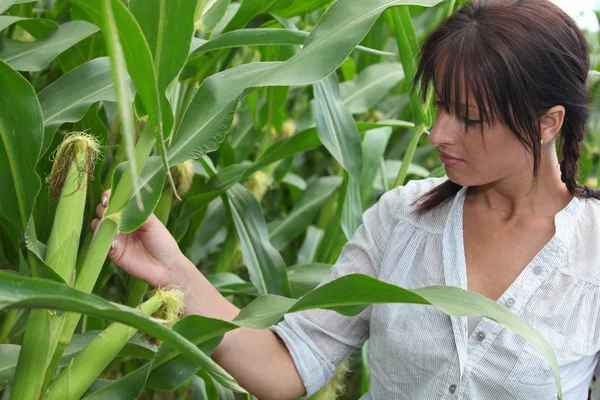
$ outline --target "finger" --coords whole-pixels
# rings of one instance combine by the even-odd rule
[[[119,232],[115,238],[112,243],[108,255],[111,260],[116,263],[121,258],[125,244],[126,239],[125,234]]]
[[[94,231],[95,232],[99,223],[99,219],[94,219],[91,223],[91,227],[92,231]]]
[[[102,203],[100,203],[96,208],[96,214],[97,218],[101,219],[103,217],[104,213],[107,208],[106,206],[102,205]]]
[[[109,190],[104,191],[101,196],[101,204],[105,206],[105,208],[108,204],[108,201],[110,197],[111,189],[107,189]]]

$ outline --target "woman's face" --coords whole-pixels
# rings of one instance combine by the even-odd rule
[[[531,155],[508,127],[496,120],[495,125],[490,125],[484,121],[480,121],[479,111],[473,98],[469,99],[468,122],[466,126],[455,116],[445,111],[443,106],[439,102],[439,97],[436,97],[437,109],[436,122],[431,130],[429,138],[430,143],[437,147],[447,175],[450,180],[463,186],[475,186],[487,184],[499,181],[511,176],[517,176],[528,171],[531,175],[533,168],[533,159]]]

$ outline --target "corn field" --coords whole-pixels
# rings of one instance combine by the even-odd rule
[[[362,221],[362,214],[385,192],[410,180],[444,175],[444,169],[426,135],[436,118],[432,98],[425,102],[408,89],[414,75],[419,39],[464,3],[459,0],[0,0],[0,399],[255,399],[209,356],[228,331],[241,327],[265,329],[277,323],[285,313],[324,307],[346,315],[355,315],[370,304],[390,302],[429,304],[452,316],[485,315],[528,340],[552,366],[560,399],[560,376],[553,348],[533,328],[490,299],[458,288],[439,286],[407,290],[356,273],[317,287]],[[116,234],[135,231],[153,213],[167,226],[182,251],[223,295],[243,311],[233,322],[192,315],[180,319],[182,294],[176,287],[151,291],[146,283],[131,277],[106,258]],[[356,352],[313,399],[357,398],[369,388],[366,350]],[[600,158],[600,129],[596,115],[590,120],[580,181],[597,188]],[[105,216],[95,233],[90,228],[102,192],[113,189]],[[599,66],[600,43],[597,33],[588,33],[593,69]],[[588,78],[594,114],[600,98],[593,96],[600,74],[593,70]]]

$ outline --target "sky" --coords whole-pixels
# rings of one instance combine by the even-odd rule
[[[588,30],[599,31],[599,26],[598,21],[593,10],[600,10],[600,0],[550,0],[559,6],[575,19],[581,28],[587,28]]]

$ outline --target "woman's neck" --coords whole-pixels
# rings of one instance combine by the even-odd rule
[[[573,197],[561,179],[561,174],[556,153],[552,150],[551,154],[545,154],[542,158],[537,179],[534,179],[530,168],[524,168],[518,173],[495,182],[479,186],[469,187],[468,201],[475,205],[484,207],[501,214],[506,218],[528,216],[553,217],[569,203]]]

